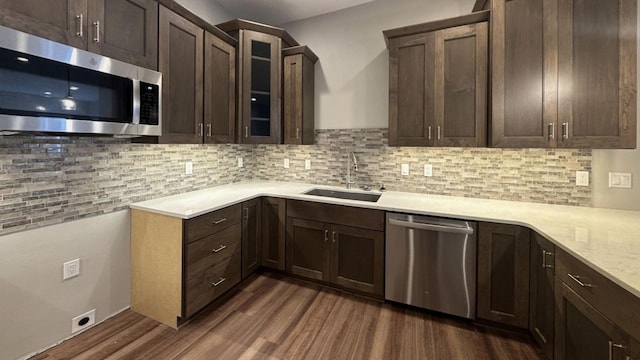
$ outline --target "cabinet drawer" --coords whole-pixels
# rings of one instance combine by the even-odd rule
[[[237,223],[229,227],[199,240],[189,243],[186,250],[186,280],[189,280],[199,275],[208,269],[220,263],[234,255],[240,252],[241,224]]]
[[[207,271],[203,274],[186,282],[185,299],[185,316],[188,318],[223,294],[232,287],[240,282],[241,276],[241,270],[240,253],[238,250],[233,256],[223,261]]]
[[[241,216],[241,205],[238,204],[219,210],[185,221],[185,238],[187,243],[203,238],[203,237],[214,233],[240,222]]]
[[[636,339],[640,339],[640,299],[611,281],[573,256],[559,248],[556,248],[556,276],[560,279],[579,295],[617,325]]]
[[[343,225],[380,231],[384,231],[385,219],[385,215],[384,211],[321,203],[293,200],[287,200],[287,216],[297,218],[308,219],[316,221]]]

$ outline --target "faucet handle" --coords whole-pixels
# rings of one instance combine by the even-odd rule
[[[386,189],[384,184],[383,182],[380,186],[380,187],[379,191],[382,192],[386,191]]]

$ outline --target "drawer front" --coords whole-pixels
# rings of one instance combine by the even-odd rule
[[[226,228],[240,222],[241,216],[241,205],[239,204],[219,210],[185,221],[185,238],[187,243],[197,240]]]
[[[630,293],[571,255],[559,248],[556,248],[556,276],[560,279],[579,295],[622,329],[636,339],[640,339],[640,298]]]
[[[380,231],[384,231],[385,221],[385,211],[369,209],[330,204],[318,203],[309,201],[287,200],[287,216],[290,217],[305,219],[322,222],[337,224]]]
[[[204,238],[187,244],[186,251],[186,279],[189,280],[199,275],[218,264],[233,256],[235,253],[240,252],[241,241],[241,223],[236,224]]]
[[[241,276],[241,268],[240,253],[238,250],[234,255],[199,276],[187,281],[185,293],[185,315],[188,318],[223,294],[232,287],[240,282]]]

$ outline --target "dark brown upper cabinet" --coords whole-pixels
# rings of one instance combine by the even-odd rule
[[[497,147],[635,148],[636,144],[636,0],[588,1],[564,0],[492,0],[491,4],[492,82],[492,118],[491,145]]]
[[[285,113],[291,111],[297,105],[287,102],[283,102],[283,70],[292,69],[283,64],[283,54],[282,49],[300,46],[284,29],[239,19],[216,25],[238,40],[237,70],[238,68],[237,85],[238,113],[236,139],[238,143],[250,143],[281,144],[286,139],[291,137],[289,133],[297,131],[283,127],[283,103]],[[301,77],[304,77],[301,95],[303,102],[311,96],[308,89],[313,89],[313,77],[305,75],[310,71],[303,68]],[[303,121],[310,109],[312,118],[313,108],[311,104],[302,107]],[[308,137],[303,127],[297,137],[301,138]],[[301,139],[305,144],[309,140]],[[312,54],[309,49],[305,54]],[[309,127],[312,133],[314,128]],[[283,131],[287,132],[283,137]]]
[[[487,108],[488,45],[488,12],[481,12],[460,17],[384,31],[389,51],[389,146],[486,146]]]
[[[233,143],[235,131],[235,41],[227,35],[218,30],[222,37],[205,30],[188,19],[171,10],[160,6],[159,67],[163,75],[163,135],[156,140],[161,143]]]
[[[202,143],[204,131],[203,116],[203,60],[204,30],[171,10],[161,7],[160,11],[159,34],[159,69],[163,75],[163,89],[162,100],[163,122],[162,136],[157,139],[162,143]]]
[[[283,114],[284,144],[310,145],[314,143],[314,70],[315,64],[318,58],[307,46],[299,46],[283,49]]]
[[[57,0],[48,1],[26,0],[20,1],[0,0],[0,24],[55,41],[151,69],[157,69],[158,19],[158,2],[151,0]]]

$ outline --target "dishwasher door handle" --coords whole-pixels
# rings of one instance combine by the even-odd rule
[[[447,226],[443,225],[431,224],[419,223],[394,219],[388,219],[389,223],[393,225],[415,229],[424,230],[428,230],[441,232],[454,233],[466,234],[470,235],[474,233],[474,228],[463,228]]]

